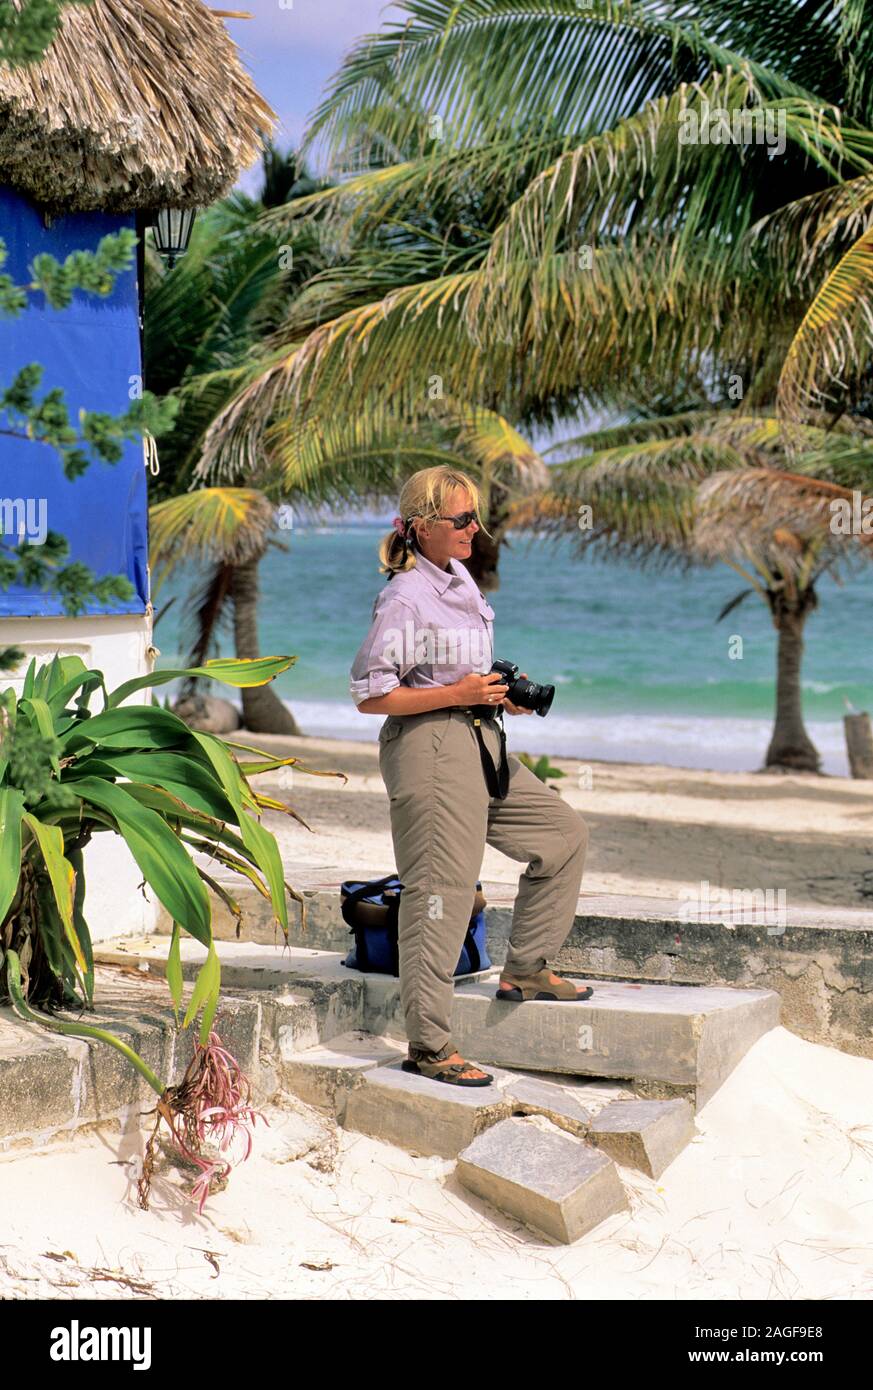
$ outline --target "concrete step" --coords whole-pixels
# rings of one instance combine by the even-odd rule
[[[512,1113],[510,1105],[497,1086],[465,1087],[450,1085],[403,1071],[399,1061],[365,1071],[359,1084],[349,1091],[343,1121],[344,1127],[398,1146],[418,1155],[454,1158],[481,1132]]]
[[[566,1245],[574,1242],[615,1214],[629,1209],[628,1199],[614,1162],[604,1153],[558,1129],[540,1116],[506,1118],[476,1137],[459,1155],[455,1172],[459,1181],[469,1190],[533,1230]]]
[[[670,1101],[620,1101],[609,1104],[593,1120],[587,1135],[589,1140],[623,1166],[638,1169],[654,1179],[660,1176],[697,1133],[690,1105],[685,1100],[675,1099]]]
[[[460,1087],[404,1071],[400,1059],[390,1059],[385,1039],[362,1040],[357,1034],[351,1047],[348,1039],[336,1039],[329,1048],[312,1049],[294,1060],[300,1072],[311,1062],[314,1070],[328,1069],[330,1087],[347,1087],[344,1108],[333,1100],[344,1127],[393,1144],[416,1154],[453,1158],[490,1126],[516,1115],[537,1115],[576,1139],[584,1139],[625,1165],[658,1177],[696,1134],[691,1107],[686,1100],[640,1102],[630,1092],[598,1082],[579,1082],[569,1087],[489,1066],[493,1082],[483,1087]]]
[[[551,965],[591,980],[614,980],[774,990],[783,1000],[783,1024],[800,1036],[860,1056],[873,1057],[873,990],[870,983],[873,954],[873,909],[789,905],[786,922],[771,923],[767,914],[744,913],[728,922],[703,915],[691,922],[680,898],[582,893],[571,932]],[[299,904],[288,901],[292,945],[346,953],[353,941],[340,914],[339,884],[343,877],[376,877],[389,871],[391,864],[346,871],[288,862],[285,876],[305,898],[308,929],[302,932]],[[215,938],[270,944],[281,939],[268,902],[251,885],[232,877],[224,882],[242,909],[239,939],[236,920],[221,901],[213,897]],[[485,881],[488,948],[495,965],[503,963],[511,926],[515,885]],[[169,934],[172,924],[164,913],[158,929]]]
[[[773,991],[596,981],[592,999],[581,1002],[534,1002],[508,1004],[495,999],[498,969],[456,982],[452,1020],[453,1041],[463,1055],[481,1064],[521,1070],[627,1080],[637,1095],[651,1099],[686,1097],[697,1110],[708,1101],[755,1041],[779,1022],[780,999]],[[223,979],[231,988],[293,989],[298,999],[308,999],[318,1014],[315,1037],[309,1036],[307,1047],[353,1029],[393,1039],[405,1040],[398,979],[390,976],[348,971],[340,954],[235,942],[218,942]],[[98,949],[98,959],[132,962],[163,974],[169,938],[153,936],[108,944]],[[205,949],[190,938],[181,942],[183,971],[190,979],[205,957]],[[281,1048],[283,1056],[304,1049],[293,1039]]]
[[[365,1073],[401,1061],[406,1051],[398,1042],[380,1038],[356,1029],[302,1051],[292,1051],[283,1055],[279,1068],[279,1080],[283,1090],[295,1095],[306,1103],[332,1113],[340,1123],[345,1123],[349,1092],[359,1085]]]
[[[456,985],[452,1021],[452,1038],[461,1054],[481,1064],[523,1070],[626,1079],[638,1095],[647,1098],[685,1097],[699,1110],[712,1096],[757,1039],[779,1023],[780,1000],[772,991],[686,986],[642,985],[625,982],[596,981],[590,1001],[505,1003],[495,999],[499,971]],[[374,1032],[391,1034],[399,1025],[399,996],[395,982],[385,977],[366,977],[363,1026]]]

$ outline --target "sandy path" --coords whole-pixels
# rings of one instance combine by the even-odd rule
[[[826,904],[873,908],[873,783],[837,778],[701,771],[660,766],[611,763],[580,764],[558,758],[555,763],[568,775],[560,782],[561,794],[589,822],[590,844],[582,893],[626,893],[675,899],[681,888],[696,888],[702,880],[728,888],[785,889],[789,906]],[[258,778],[259,786],[296,807],[313,833],[283,816],[269,813],[264,820],[280,839],[288,862],[339,872],[341,877],[376,877],[394,868],[387,797],[379,771],[375,744],[311,738],[289,739],[240,735],[267,749],[280,748],[318,769],[346,772],[350,781],[309,776],[295,769]],[[520,870],[518,864],[486,846],[481,877],[514,886]]]

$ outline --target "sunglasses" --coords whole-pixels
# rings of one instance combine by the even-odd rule
[[[442,520],[451,521],[455,529],[459,530],[464,529],[470,525],[476,519],[476,513],[472,511],[468,511],[451,517],[439,517],[435,519]]]

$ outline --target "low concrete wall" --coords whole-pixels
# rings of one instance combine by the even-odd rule
[[[873,1057],[873,928],[851,920],[869,915],[831,909],[793,914],[797,920],[780,934],[769,934],[767,927],[680,922],[665,913],[665,904],[653,899],[614,898],[586,900],[560,953],[550,963],[555,967],[590,978],[633,980],[661,983],[742,986],[775,990],[782,998],[782,1023],[801,1037],[863,1057]],[[308,931],[300,931],[300,906],[289,902],[292,943],[322,950],[347,951],[354,942],[340,913],[337,891],[305,891]],[[232,888],[242,910],[241,939],[266,943],[281,939],[269,905],[249,884]],[[511,924],[512,907],[490,906],[486,909],[489,953],[496,965],[503,962]],[[215,902],[215,934],[221,939],[234,939],[237,925],[225,906]],[[159,916],[158,931],[171,930],[165,914]]]
[[[594,977],[642,980],[673,983],[718,984],[772,989],[782,997],[782,1024],[809,1041],[825,1044],[858,1056],[873,1057],[873,930],[825,923],[787,926],[781,935],[769,935],[766,926],[678,923],[672,919],[650,920],[597,916],[578,918],[554,966]]]

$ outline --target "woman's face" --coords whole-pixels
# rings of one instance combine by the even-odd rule
[[[426,524],[420,521],[415,523],[420,548],[425,557],[440,568],[445,569],[450,558],[466,560],[471,556],[473,536],[479,528],[478,523],[474,520],[461,530],[456,529],[450,520],[438,520]],[[473,511],[474,505],[471,495],[463,487],[455,487],[447,495],[442,516],[449,517]]]

